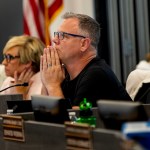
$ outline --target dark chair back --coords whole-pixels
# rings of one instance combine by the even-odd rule
[[[7,112],[8,106],[7,105],[7,101],[23,100],[23,95],[21,94],[6,94],[4,95],[0,95],[0,114],[6,114]]]
[[[142,87],[140,88],[134,99],[134,101],[138,101],[144,104],[150,104],[150,83],[143,83]]]

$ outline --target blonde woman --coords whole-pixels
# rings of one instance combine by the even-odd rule
[[[40,57],[43,53],[43,50],[45,46],[43,42],[37,38],[26,35],[20,35],[22,36],[17,36],[11,37],[9,41],[6,44],[3,50],[3,53],[4,59],[2,63],[5,67],[5,73],[7,77],[4,81],[1,87],[1,90],[8,87],[13,85],[18,84],[28,83],[28,86],[24,87],[22,86],[18,86],[10,88],[0,93],[1,94],[23,94],[24,99],[28,100],[31,99],[31,95],[34,94],[41,94],[41,89],[42,85],[39,72],[40,68]]]
[[[0,64],[0,87],[6,78],[4,67],[4,65]]]

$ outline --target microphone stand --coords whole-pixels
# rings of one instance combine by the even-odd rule
[[[24,83],[22,84],[16,84],[8,87],[1,90],[0,91],[1,92],[2,92],[10,88],[17,86],[28,86],[28,83]]]

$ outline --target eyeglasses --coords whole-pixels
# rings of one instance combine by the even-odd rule
[[[5,58],[8,64],[11,60],[18,58],[20,58],[20,56],[13,56],[9,54],[4,54],[3,56],[4,60]]]
[[[65,35],[74,36],[72,37],[76,37],[87,38],[85,36],[74,34],[69,33],[65,32],[54,32],[54,39],[57,35],[59,40],[63,40]]]

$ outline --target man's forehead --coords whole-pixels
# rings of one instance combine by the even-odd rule
[[[67,31],[65,30],[70,31],[77,31],[78,29],[78,20],[75,18],[67,18],[69,19],[64,19],[64,20],[60,26],[59,25],[58,31],[65,31],[63,30]]]

